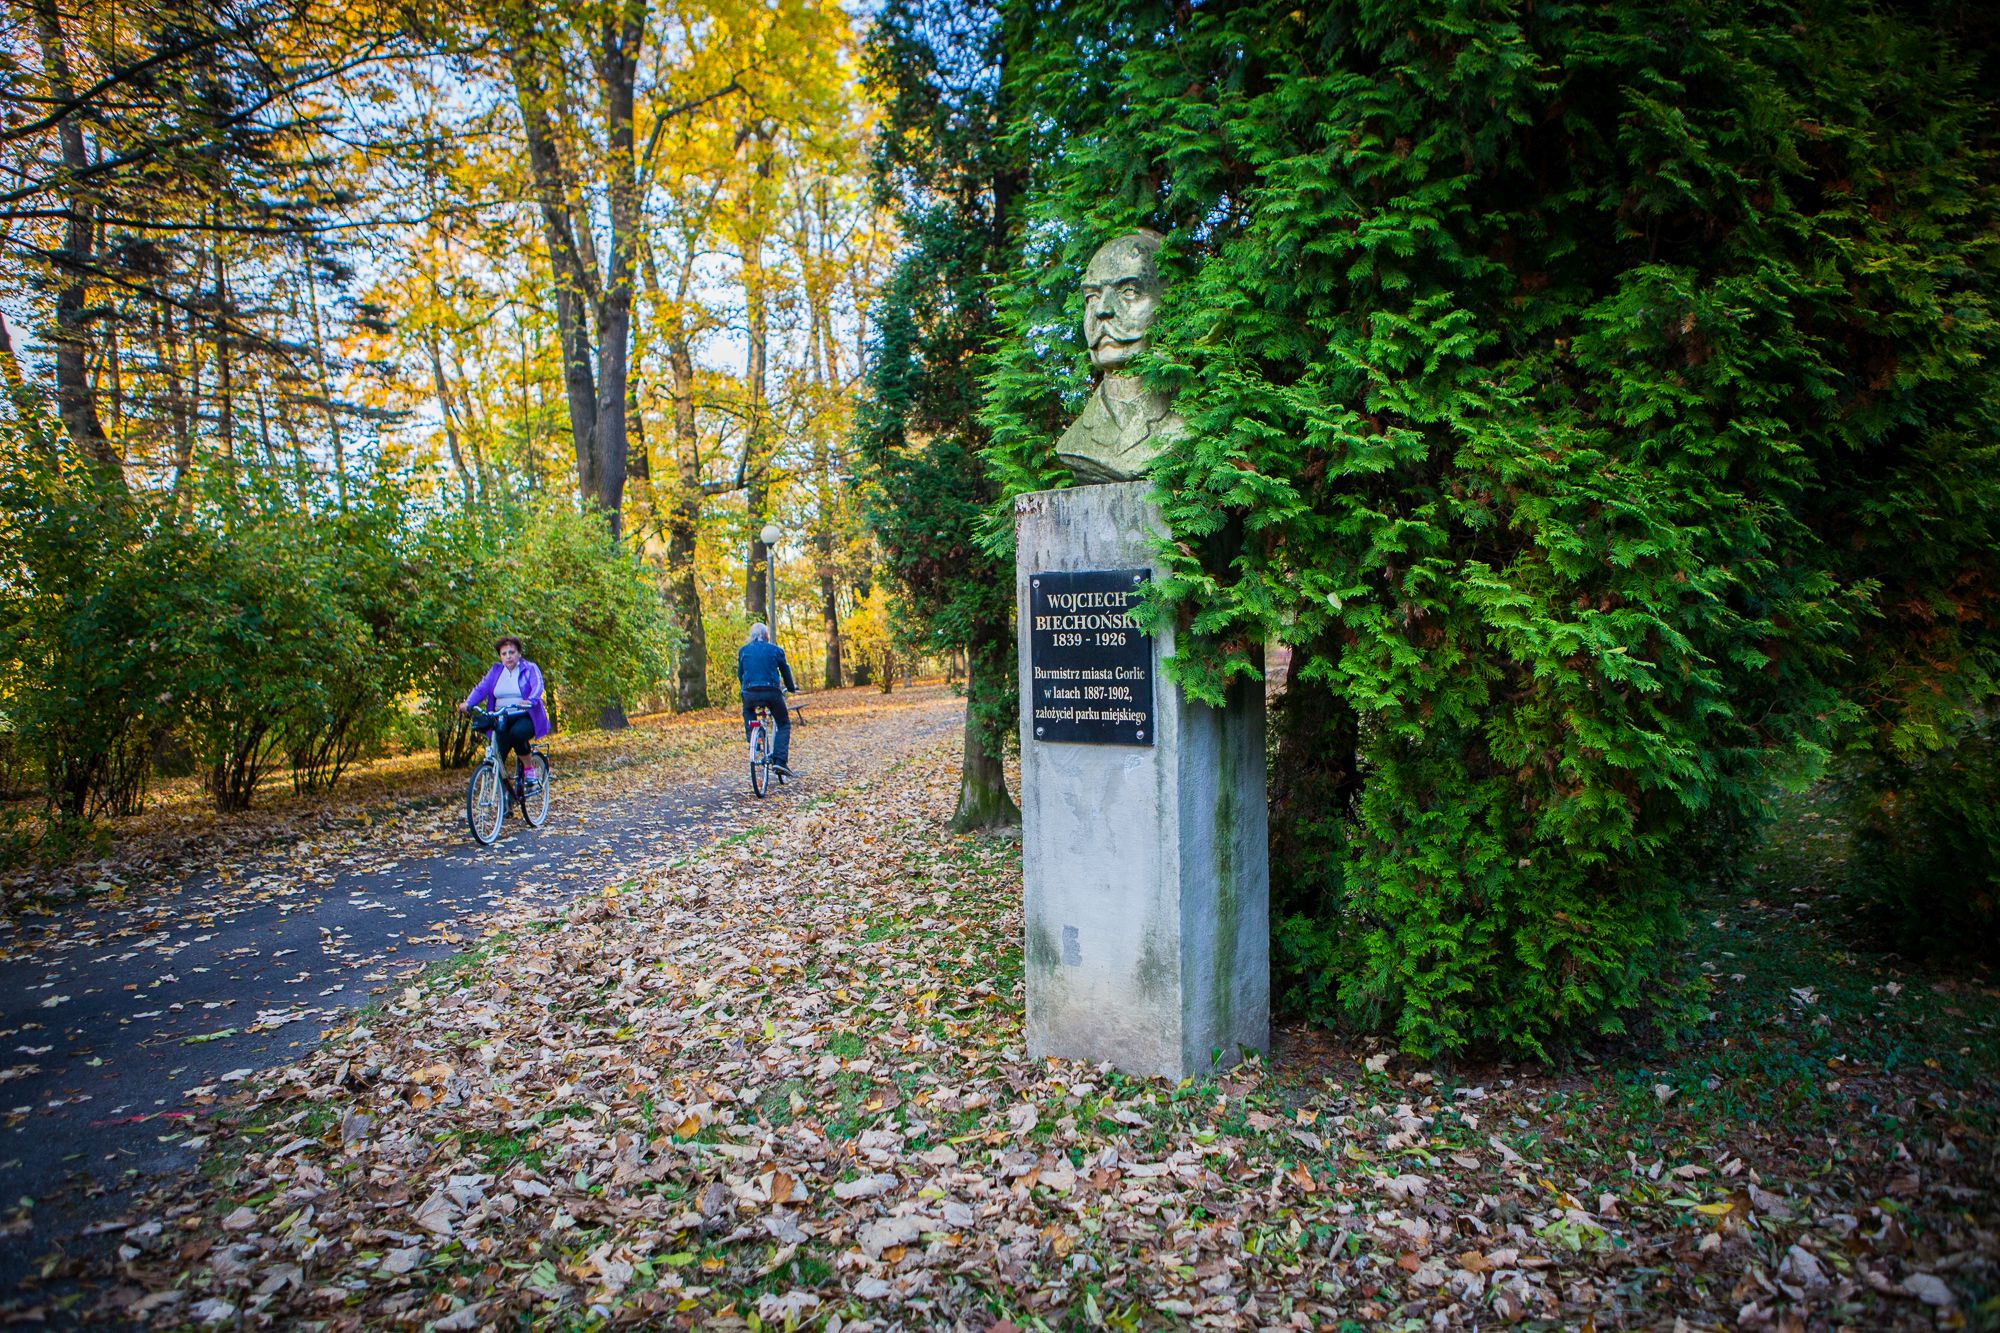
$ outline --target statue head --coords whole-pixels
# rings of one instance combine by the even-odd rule
[[[1094,367],[1106,373],[1121,372],[1148,344],[1148,333],[1164,289],[1154,258],[1164,238],[1150,231],[1139,231],[1117,237],[1097,249],[1085,271],[1082,283],[1085,339]]]

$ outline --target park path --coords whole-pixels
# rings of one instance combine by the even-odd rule
[[[615,737],[558,738],[550,747],[558,782],[550,824],[537,832],[514,820],[495,848],[478,849],[465,834],[461,804],[448,799],[329,844],[308,842],[156,863],[107,892],[50,915],[8,920],[0,931],[0,1232],[0,1293],[11,1292],[40,1257],[108,1222],[131,1189],[192,1162],[203,1132],[202,1112],[256,1070],[294,1061],[349,1010],[389,993],[417,971],[540,909],[670,865],[714,841],[757,829],[777,811],[749,794],[733,710],[671,720],[671,745],[643,724]],[[856,689],[805,696],[810,721],[794,733],[793,756],[803,778],[771,801],[810,801],[873,775],[962,727],[962,701],[935,685],[892,694]]]

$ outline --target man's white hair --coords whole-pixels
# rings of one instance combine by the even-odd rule
[[[760,622],[752,625],[749,632],[750,641],[769,641],[771,637],[770,630],[766,624]]]

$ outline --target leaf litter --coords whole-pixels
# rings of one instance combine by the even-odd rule
[[[220,1169],[151,1198],[100,1278],[105,1313],[173,1325],[469,1329],[496,1325],[866,1329],[1470,1327],[1521,1322],[1572,1327],[1957,1327],[1990,1313],[1996,1258],[1991,1094],[1935,1088],[1890,1104],[1903,1116],[1888,1160],[1795,1142],[1782,1124],[1713,1133],[1640,1074],[1629,1097],[1656,1117],[1650,1137],[1612,1115],[1616,1081],[1500,1067],[1472,1082],[1416,1068],[1363,1040],[1292,1033],[1274,1070],[1255,1064],[1182,1086],[1023,1054],[1018,851],[1012,841],[944,832],[956,788],[947,745],[824,801],[783,807],[767,832],[718,844],[563,910],[540,908],[474,965],[405,991],[292,1066],[254,1076],[212,1135]]]
[[[433,799],[435,788],[462,791],[465,774],[410,773],[402,760],[317,796],[230,818],[174,806],[122,824],[115,858],[13,877],[12,911],[0,916],[0,978],[7,993],[0,1019],[0,1179],[7,1202],[0,1231],[50,1242],[106,1215],[126,1182],[172,1164],[190,1138],[187,1111],[211,1105],[261,1066],[292,1058],[354,1006],[399,989],[414,973],[489,933],[758,825],[775,806],[850,782],[961,726],[962,702],[934,683],[886,695],[857,689],[808,695],[811,724],[800,731],[800,749],[813,759],[806,781],[772,802],[753,799],[743,773],[741,732],[734,708],[639,721],[629,730],[555,739],[559,783],[551,825],[534,833],[515,823],[495,849],[477,849],[465,835],[460,801]],[[374,805],[380,785],[408,784],[396,812]],[[10,1281],[29,1266],[19,1251],[0,1263]],[[80,880],[100,887],[81,897],[62,888]],[[170,850],[176,831],[190,843]]]

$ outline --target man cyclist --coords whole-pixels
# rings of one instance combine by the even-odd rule
[[[772,641],[769,628],[763,622],[751,626],[749,640],[738,650],[737,667],[746,737],[760,705],[770,710],[776,727],[772,756],[772,769],[783,777],[795,776],[788,767],[789,715],[784,695],[797,690],[784,651]]]

